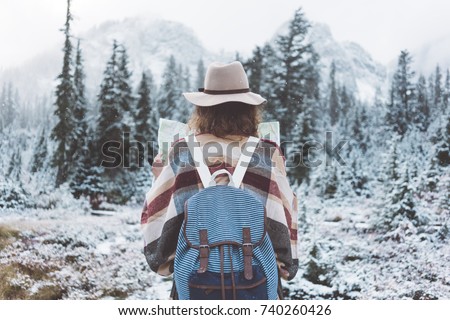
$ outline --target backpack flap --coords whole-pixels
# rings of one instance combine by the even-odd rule
[[[256,246],[263,240],[265,233],[265,209],[262,203],[255,197],[245,190],[223,185],[219,185],[204,189],[187,200],[185,206],[184,236],[191,247],[200,248],[200,237],[199,230],[206,230],[208,237],[208,244],[210,248],[222,244],[226,243],[240,246],[244,243],[250,243]],[[250,228],[251,232],[250,241],[244,241],[243,228]]]

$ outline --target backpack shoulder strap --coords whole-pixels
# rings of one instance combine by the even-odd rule
[[[194,164],[199,175],[204,188],[208,187],[211,180],[211,174],[208,167],[205,163],[203,153],[199,143],[194,134],[193,134],[186,137],[189,150],[194,161]]]
[[[234,187],[239,188],[241,184],[244,177],[245,173],[252,158],[253,154],[260,139],[256,137],[250,136],[244,145],[244,149],[239,159],[233,174]]]

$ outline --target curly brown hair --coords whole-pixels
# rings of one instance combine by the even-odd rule
[[[209,133],[222,138],[228,135],[253,136],[257,136],[258,126],[261,121],[261,105],[254,106],[239,102],[228,102],[222,104],[206,107],[202,107],[196,106],[194,111],[188,123],[190,128],[196,130],[196,133]]]

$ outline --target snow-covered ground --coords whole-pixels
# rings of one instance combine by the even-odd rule
[[[292,299],[450,299],[450,248],[448,236],[444,237],[440,226],[417,228],[406,222],[389,235],[379,233],[373,223],[379,205],[368,199],[356,199],[343,205],[332,200],[324,201],[310,195],[301,203],[299,221],[299,243],[300,269],[294,280],[284,283],[285,291]],[[172,280],[159,277],[150,270],[143,255],[143,242],[139,224],[141,207],[113,207],[118,213],[113,216],[92,216],[81,208],[44,210],[10,211],[0,212],[0,226],[19,231],[0,252],[0,275],[4,289],[7,280],[9,284],[7,293],[23,298],[99,299],[168,299]],[[11,266],[14,272],[6,272]]]
[[[150,271],[143,254],[143,242],[139,225],[140,217],[140,207],[117,207],[117,216],[93,216],[78,210],[71,212],[67,210],[31,211],[19,213],[2,213],[0,224],[20,231],[20,236],[8,247],[0,252],[0,269],[6,265],[14,265],[17,271],[15,279],[9,279],[27,291],[32,298],[42,287],[61,288],[61,299],[108,299],[112,298],[125,299],[167,299],[171,284]],[[33,270],[40,270],[44,272],[44,276]]]
[[[396,230],[388,234],[377,231],[377,212],[381,206],[371,199],[355,199],[346,203],[323,202],[318,198],[312,197],[304,202],[306,216],[303,217],[304,225],[299,225],[299,238],[300,270],[295,279],[289,285],[293,298],[314,299],[328,298],[347,299],[450,299],[450,247],[448,241],[448,230],[444,230],[439,224],[416,228],[409,222],[405,222]],[[447,238],[442,240],[444,232]],[[321,282],[325,285],[316,284]],[[312,280],[315,284],[307,280]]]

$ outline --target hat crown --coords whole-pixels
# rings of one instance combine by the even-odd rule
[[[235,61],[228,64],[217,63],[213,63],[209,65],[205,76],[204,85],[205,90],[213,90],[218,91],[235,90],[248,89],[249,85],[246,73],[242,65],[239,61]]]

